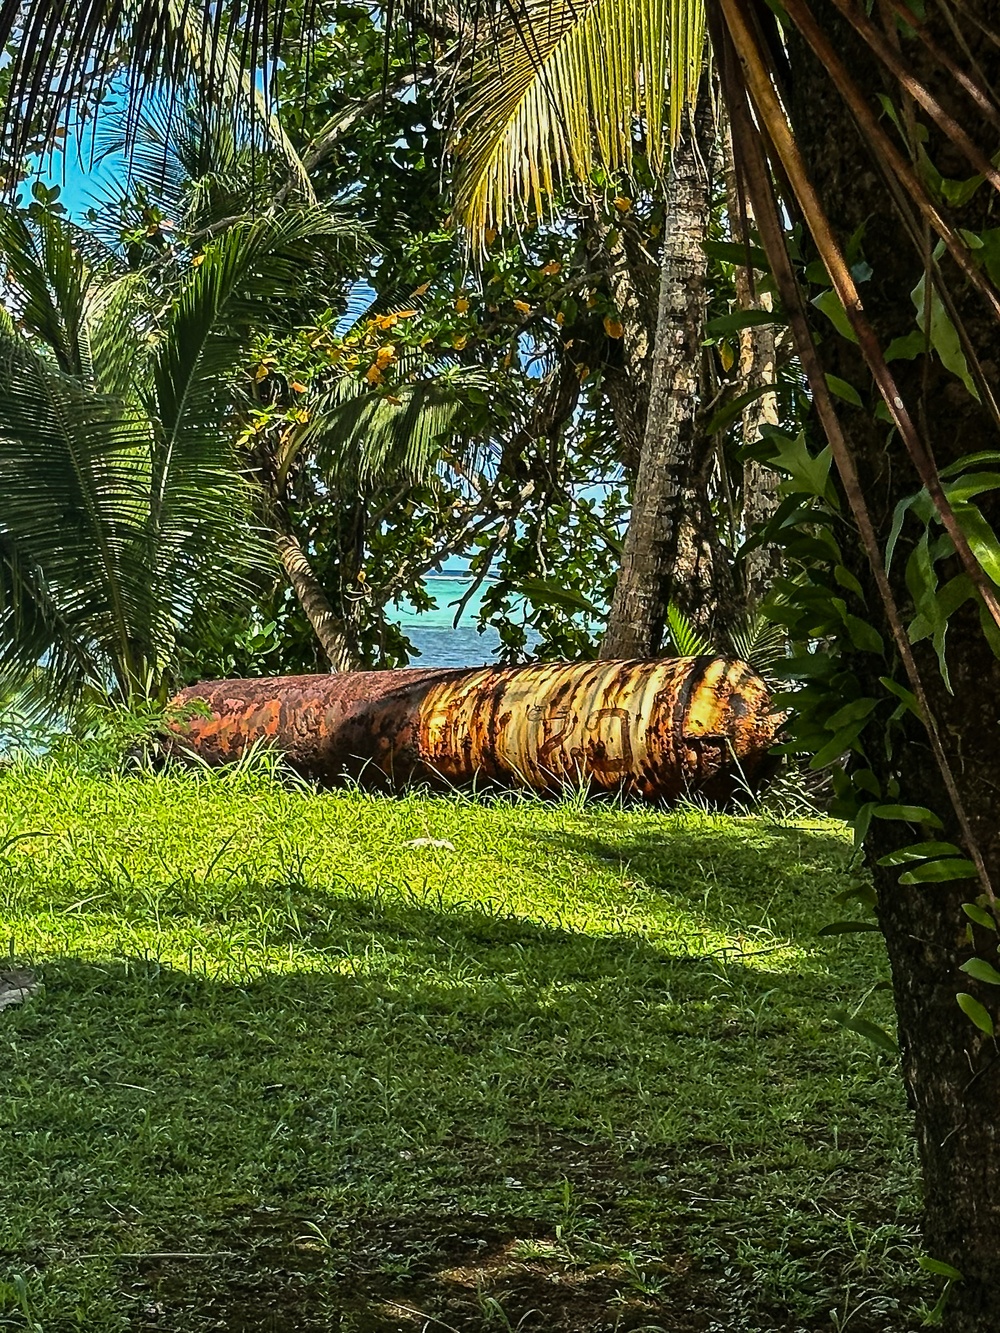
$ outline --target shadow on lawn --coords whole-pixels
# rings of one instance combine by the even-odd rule
[[[580,820],[573,829],[527,833],[550,853],[555,847],[594,867],[617,866],[651,892],[668,899],[692,920],[719,930],[766,930],[810,948],[823,924],[845,915],[834,899],[857,871],[849,842],[838,828],[785,825],[747,818],[744,839],[734,838],[732,820],[724,824],[707,815],[702,823],[690,819],[673,826],[661,822],[644,827],[639,823],[610,826],[595,820],[592,832],[580,831]]]
[[[828,978],[785,975],[781,1003],[766,1011],[775,974],[709,956],[672,955],[636,935],[594,936],[461,907],[441,909],[376,895],[337,896],[299,884],[289,887],[282,934],[312,956],[316,970],[247,972],[227,981],[147,960],[101,964],[61,958],[43,968],[44,993],[4,1023],[12,1039],[5,1118],[20,1151],[8,1184],[10,1253],[44,1294],[68,1301],[83,1265],[98,1261],[97,1282],[127,1308],[131,1329],[247,1333],[305,1330],[595,1333],[599,1330],[826,1330],[851,1257],[837,1215],[845,1209],[881,1222],[890,1205],[874,1186],[866,1201],[851,1174],[865,1161],[874,1177],[886,1148],[872,1137],[880,1067],[867,1060],[849,1067],[814,1020]],[[575,855],[624,858],[655,891],[685,892],[655,836],[615,844],[564,835]],[[875,1302],[850,1321],[853,1333],[895,1328],[875,1265]],[[708,834],[703,845],[683,844],[707,858],[719,851]],[[752,885],[733,908],[750,908]]]

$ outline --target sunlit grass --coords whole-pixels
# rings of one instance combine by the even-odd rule
[[[909,1123],[890,1060],[837,1026],[833,1011],[858,1003],[886,971],[880,946],[867,936],[817,937],[844,885],[851,846],[837,826],[543,803],[308,792],[259,773],[88,777],[67,767],[13,767],[0,777],[0,939],[42,975],[43,991],[22,1009],[0,1013],[0,1052],[6,1094],[0,1132],[5,1199],[0,1235],[0,1327],[62,1329],[405,1329],[433,1317],[454,1328],[597,1329],[832,1329],[830,1308],[855,1331],[904,1329],[914,1203]],[[884,1024],[890,1018],[880,991],[864,1011]],[[450,847],[407,846],[427,837]]]

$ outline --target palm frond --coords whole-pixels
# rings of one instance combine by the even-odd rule
[[[43,300],[46,284],[33,296],[35,313],[20,334],[10,318],[0,319],[0,676],[12,683],[44,666],[44,685],[63,699],[88,687],[129,696],[160,680],[173,650],[177,629],[208,591],[234,600],[249,594],[270,553],[264,535],[253,521],[249,485],[241,475],[228,425],[253,316],[293,285],[299,268],[313,256],[314,240],[346,234],[336,218],[312,210],[241,226],[207,249],[202,265],[193,266],[159,324],[144,275],[94,275],[80,261],[77,321],[91,360],[81,373],[66,373],[61,358],[33,344],[52,312]],[[56,345],[66,330],[58,322],[48,332]],[[24,250],[24,234],[12,238]]]
[[[300,448],[309,449],[332,482],[352,477],[362,484],[392,479],[423,480],[435,469],[445,449],[453,448],[461,438],[463,413],[471,392],[497,392],[487,373],[474,368],[453,368],[430,377],[394,386],[390,394],[363,386],[356,378],[338,380],[314,408],[312,420],[300,439]]]
[[[674,602],[668,602],[666,617],[671,649],[676,655],[682,657],[691,657],[715,655],[717,650],[708,638],[696,628],[694,624]]]
[[[129,71],[133,102],[141,101],[143,89],[157,88],[164,80],[178,85],[193,78],[211,99],[231,100],[237,86],[251,107],[261,102],[271,112],[270,86],[286,10],[284,0],[246,0],[234,6],[208,4],[207,0],[1,0],[0,5],[0,47],[13,50],[4,128],[13,161],[17,161],[33,132],[54,133],[75,91],[83,85],[98,93],[107,90],[111,78],[124,67]]]
[[[163,327],[153,365],[155,415],[166,437],[173,440],[197,423],[215,428],[220,421],[224,397],[234,388],[249,330],[263,311],[272,310],[286,291],[294,290],[323,255],[322,244],[332,242],[355,248],[365,241],[357,226],[322,208],[305,208],[237,224],[205,248],[200,265],[191,268]]]
[[[684,104],[694,98],[704,58],[705,17],[703,0],[522,0],[511,7],[512,19],[497,35],[495,46],[477,61],[460,121],[456,150],[460,160],[457,213],[475,238],[529,213],[543,214],[559,189],[573,181],[587,181],[598,162],[611,170],[629,170],[632,160],[634,128],[641,121],[650,163],[658,168],[668,145],[679,137]]]
[[[30,225],[18,210],[5,208],[0,211],[0,249],[6,258],[11,300],[16,314],[25,329],[46,344],[65,374],[83,376],[89,364],[89,353],[86,345],[84,317],[86,274],[82,258],[73,245],[70,233],[55,218],[46,217]]]
[[[149,427],[133,409],[89,390],[41,357],[20,338],[0,334],[0,538],[6,590],[0,635],[0,660],[7,671],[32,672],[44,656],[54,688],[66,689],[106,672],[105,686],[114,670],[123,689],[134,658],[136,625],[143,619],[145,578],[141,552],[135,550],[135,533],[141,530],[145,488],[144,445]]]
[[[762,613],[756,612],[746,618],[731,631],[730,638],[733,650],[737,657],[748,664],[765,679],[772,678],[775,668],[788,656],[788,637],[784,627],[771,621]]]

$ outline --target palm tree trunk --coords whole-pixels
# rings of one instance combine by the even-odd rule
[[[337,617],[298,540],[293,534],[275,532],[276,546],[289,581],[314,631],[333,672],[361,670],[363,666],[348,642],[341,620]]]
[[[596,216],[591,228],[595,258],[607,272],[608,288],[621,316],[623,335],[621,342],[621,364],[606,363],[602,371],[602,382],[610,404],[620,444],[621,461],[633,480],[638,470],[647,423],[653,346],[657,315],[659,276],[657,263],[648,256],[631,214],[625,214],[614,227],[604,217]]]
[[[900,871],[879,865],[881,858],[918,836],[893,822],[874,819],[865,842],[878,894],[878,912],[892,973],[902,1061],[923,1175],[925,1253],[962,1273],[949,1292],[941,1326],[951,1333],[984,1333],[997,1327],[1000,1308],[1000,1120],[996,1109],[1000,1072],[996,1042],[973,1026],[956,1003],[956,992],[969,991],[995,1016],[999,988],[975,981],[959,969],[974,954],[999,967],[996,931],[971,927],[961,907],[978,893],[975,881],[901,884]],[[876,277],[865,289],[864,308],[883,346],[915,326],[911,291],[924,271],[924,258],[911,244],[865,142],[822,66],[795,40],[788,45],[794,74],[790,104],[796,138],[840,241],[863,234],[864,254]],[[913,647],[942,742],[954,772],[968,820],[994,886],[1000,886],[1000,828],[996,815],[1000,782],[1000,663],[985,638],[976,608],[969,603],[949,617],[947,647],[951,683],[947,688],[926,639]],[[989,412],[934,356],[893,363],[896,383],[940,468],[997,446],[997,429]],[[881,425],[869,411],[847,409],[840,418],[882,544],[886,543],[898,502],[920,487],[898,435]],[[914,719],[909,737],[877,731],[865,748],[883,788],[891,781],[900,801],[931,809],[945,824],[933,837],[961,842],[949,798],[919,723]],[[927,87],[941,87],[940,51],[964,68],[976,69],[985,88],[1000,87],[1000,50],[987,35],[996,15],[995,0],[967,0],[961,7],[981,26],[964,28],[965,49],[957,45],[946,8],[927,7],[927,46],[912,41],[906,49],[915,80]],[[988,376],[1000,365],[1000,327],[974,291],[945,270],[957,313]],[[812,9],[857,81],[873,94],[883,73],[829,0],[817,0]],[[866,391],[871,379],[855,345],[822,331],[824,368]],[[995,227],[994,198],[980,189],[955,218],[973,236]],[[863,693],[877,695],[884,658],[870,654],[843,658],[840,670],[854,672]],[[904,574],[906,559],[897,554],[889,573],[899,606],[913,605]],[[951,149],[933,127],[922,144],[931,163],[948,163]],[[991,152],[995,129],[967,114],[962,125]],[[995,491],[976,498],[995,532],[1000,526],[1000,504]],[[871,619],[890,643],[888,622],[873,592],[868,601]],[[854,540],[849,557],[861,578],[867,577],[860,543]]]
[[[715,133],[708,90],[704,86],[692,122],[674,151],[667,194],[658,313],[652,360],[648,415],[621,569],[600,654],[604,659],[654,656],[660,647],[668,602],[673,600],[698,627],[713,633],[720,618],[720,583],[723,601],[731,601],[724,590],[727,562],[719,559],[720,547],[706,492],[713,445],[699,426],[699,389],[705,309],[707,259],[703,248],[710,218],[712,153]]]

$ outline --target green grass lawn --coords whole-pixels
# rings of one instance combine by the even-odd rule
[[[837,1024],[835,1010],[857,1006],[887,972],[878,936],[816,937],[822,924],[853,912],[832,901],[845,884],[851,845],[838,825],[541,803],[309,793],[257,773],[101,777],[43,765],[0,772],[0,951],[37,970],[43,986],[25,1006],[0,1011],[0,1328],[105,1333],[120,1330],[540,1331],[907,1330],[914,1329],[916,1179],[908,1116],[892,1058]],[[876,991],[863,1012],[888,1024],[887,996]],[[452,848],[405,845],[419,838],[446,839]]]

